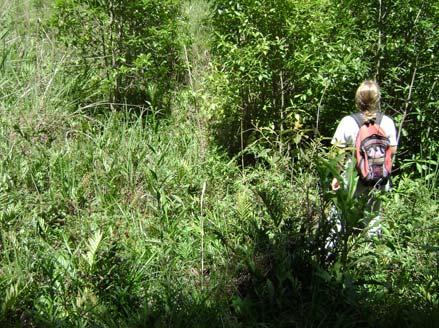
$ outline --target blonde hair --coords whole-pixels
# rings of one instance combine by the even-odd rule
[[[364,115],[366,120],[374,119],[376,118],[376,114],[380,109],[380,100],[381,96],[380,89],[377,83],[371,80],[367,80],[361,83],[356,92],[355,98],[355,102],[357,107]]]

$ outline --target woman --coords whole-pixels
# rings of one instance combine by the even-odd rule
[[[358,88],[356,92],[355,99],[356,106],[363,121],[375,121],[380,110],[380,101],[381,95],[379,87],[377,83],[370,80],[365,80]],[[331,143],[335,146],[343,151],[348,148],[352,149],[355,145],[358,133],[360,128],[353,114],[344,117],[340,122],[332,139]],[[386,183],[372,186],[363,185],[360,179],[357,185],[356,194],[359,197],[369,197],[368,202],[368,210],[378,212],[380,205],[373,195],[374,189],[387,190],[391,188],[388,180]],[[397,147],[396,129],[393,121],[390,117],[380,114],[380,121],[379,126],[385,134],[388,140],[392,156],[396,153]],[[369,231],[380,234],[380,227],[373,227],[379,219],[379,215],[370,222],[372,229]],[[335,177],[330,185],[334,191],[340,189],[340,183]]]

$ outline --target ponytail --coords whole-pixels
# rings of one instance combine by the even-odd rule
[[[379,87],[377,83],[370,80],[366,80],[359,86],[356,92],[355,101],[357,107],[363,114],[366,120],[375,120],[377,112],[379,112],[380,108],[380,101],[381,95]]]

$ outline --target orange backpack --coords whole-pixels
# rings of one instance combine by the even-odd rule
[[[382,113],[377,113],[375,120],[365,120],[365,119],[362,113],[356,113],[351,115],[355,120],[360,128],[356,140],[355,149],[357,164],[357,168],[360,178],[360,180],[364,185],[373,186],[383,185],[387,183],[391,173],[392,163],[392,159],[389,140],[380,126],[383,115]]]

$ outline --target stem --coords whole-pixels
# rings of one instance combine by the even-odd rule
[[[323,100],[324,97],[326,92],[329,85],[329,83],[327,83],[322,93],[321,97],[319,101],[317,112],[316,123],[315,135],[317,135],[319,130],[319,124],[321,108]]]
[[[185,61],[187,68],[189,79],[190,85],[192,90],[194,90],[194,85],[193,81],[191,68],[188,55],[187,49],[186,45],[183,45],[185,60]]]
[[[409,89],[409,93],[406,101],[404,110],[403,117],[399,125],[397,136],[397,144],[399,143],[400,135],[401,135],[402,127],[408,114],[409,106],[412,94],[412,92],[416,75],[417,71],[417,63],[416,65],[413,72],[411,81]]]
[[[419,9],[419,10],[415,19],[415,22],[414,20],[413,26],[416,25],[420,16],[422,9]]]
[[[382,38],[382,0],[379,0],[379,4],[378,23],[378,40],[376,58],[377,56],[377,63],[375,75],[375,80],[379,80],[379,76],[381,64],[381,58]]]
[[[114,35],[115,29],[114,24],[114,2],[110,0],[109,5],[109,13],[110,17],[109,28],[109,39],[111,55],[111,70],[114,70],[116,67],[116,59],[114,43]],[[112,98],[110,102],[115,102],[118,97],[118,92],[119,94],[117,79],[116,79],[115,83],[116,83],[113,95],[111,96]],[[113,105],[110,105],[112,109],[113,109]]]
[[[285,98],[284,89],[283,72],[281,71],[279,75],[280,75],[281,91],[281,103],[280,114],[281,118],[280,127],[280,136],[279,150],[282,155],[283,149],[283,144],[282,139],[284,131],[284,114]]]
[[[201,229],[201,287],[203,290],[204,286],[204,200],[207,184],[206,180],[203,183],[202,191],[200,199],[200,217],[201,223],[200,221]]]
[[[244,164],[244,117],[245,113],[244,112],[244,108],[242,108],[242,112],[243,111],[240,123],[240,132],[241,154],[241,158],[242,172],[244,172],[245,165]]]
[[[342,269],[343,274],[346,270],[347,258],[348,252],[348,248],[349,232],[347,228],[347,222],[345,218],[342,218],[342,223],[341,232],[343,237],[342,254],[341,262],[342,268]]]
[[[432,87],[428,95],[427,100],[430,100],[431,98],[431,96],[433,92],[437,82],[437,80],[435,80],[432,85]]]

